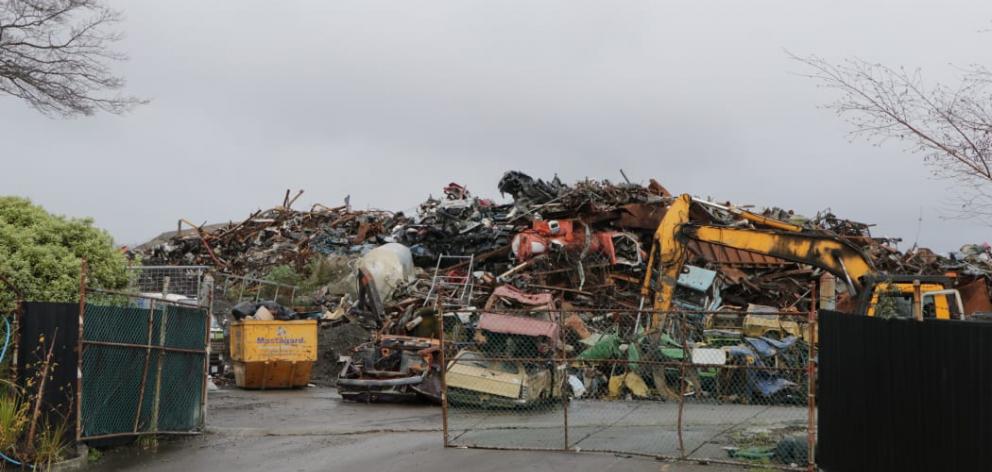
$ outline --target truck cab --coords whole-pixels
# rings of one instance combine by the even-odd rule
[[[951,281],[948,277],[935,276],[884,275],[862,277],[862,283],[865,288],[859,296],[857,313],[863,313],[871,317],[910,319],[963,319],[963,305],[959,292],[951,287]]]

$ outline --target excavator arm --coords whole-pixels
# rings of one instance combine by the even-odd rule
[[[687,259],[687,251],[680,239],[676,237],[682,225],[688,223],[690,207],[692,202],[691,196],[683,194],[674,201],[668,208],[655,232],[646,268],[644,281],[641,290],[641,298],[642,302],[648,298],[651,292],[651,281],[654,267],[658,269],[658,282],[653,298],[651,327],[658,327],[663,325],[671,306],[677,282],[678,277]]]
[[[664,324],[664,312],[670,311],[678,278],[687,260],[686,242],[691,239],[775,257],[820,268],[833,274],[858,293],[863,289],[861,277],[875,272],[871,262],[858,248],[830,235],[805,231],[799,227],[775,220],[771,220],[773,224],[764,224],[779,229],[771,230],[693,224],[689,222],[689,211],[693,198],[687,194],[679,196],[668,209],[655,232],[644,281],[641,291],[642,299],[647,299],[651,292],[652,267],[657,270],[657,286],[653,296],[652,328]],[[749,213],[753,217],[746,219],[760,224],[763,217]]]
[[[740,228],[685,224],[677,236],[680,239],[693,239],[780,258],[794,262],[815,266],[833,274],[859,292],[862,288],[860,277],[874,273],[874,268],[860,250],[849,244],[832,236],[813,233],[798,233]]]

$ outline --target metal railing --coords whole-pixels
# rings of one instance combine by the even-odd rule
[[[215,296],[234,303],[239,303],[243,301],[275,301],[291,306],[295,303],[298,286],[280,283],[268,280],[230,274],[218,273],[215,288],[217,294]]]
[[[438,304],[445,308],[462,308],[470,305],[474,286],[472,278],[472,274],[474,263],[474,255],[462,256],[442,255],[438,258],[429,291],[423,306]],[[464,267],[464,272],[458,272],[457,274],[449,273],[447,268],[456,266]]]

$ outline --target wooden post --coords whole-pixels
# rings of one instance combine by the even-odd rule
[[[921,287],[921,283],[919,279],[913,279],[913,316],[916,321],[923,321],[922,304]]]
[[[34,440],[37,429],[37,424],[40,418],[41,406],[44,395],[45,386],[47,382],[47,378],[51,364],[53,352],[57,338],[57,327],[51,339],[46,341],[50,344],[44,360],[33,406],[29,430],[26,441],[26,446],[29,452],[34,452]]]
[[[832,274],[825,272],[820,276],[820,289],[819,293],[820,307],[821,309],[832,310],[836,310],[836,277]]]

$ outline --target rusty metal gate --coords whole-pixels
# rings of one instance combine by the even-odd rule
[[[815,436],[815,328],[815,312],[780,312],[744,313],[736,311],[663,312],[589,309],[585,310],[530,310],[445,313],[442,334],[444,342],[443,410],[445,446],[517,450],[554,450],[620,453],[666,459],[726,463],[796,470],[813,469]]]
[[[202,431],[205,421],[209,318],[208,308],[184,302],[166,300],[164,296],[145,296],[85,288],[80,301],[80,348],[77,413],[77,438],[81,441],[147,434],[188,434]]]

